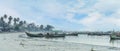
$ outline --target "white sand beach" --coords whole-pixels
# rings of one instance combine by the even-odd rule
[[[101,46],[93,45],[85,44],[77,43],[67,42],[55,41],[39,38],[27,38],[27,36],[20,37],[20,35],[24,35],[24,33],[8,33],[10,34],[6,33],[1,33],[0,36],[0,42],[1,40],[0,45],[0,51],[90,51],[92,47],[95,51],[120,51],[120,48],[115,47]]]

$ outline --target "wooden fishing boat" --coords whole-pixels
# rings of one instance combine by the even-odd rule
[[[111,40],[120,39],[120,37],[119,37],[115,35],[110,35],[110,38]]]
[[[44,36],[48,38],[53,37],[65,37],[65,34],[50,34],[48,33]]]
[[[25,32],[27,36],[32,37],[44,37],[44,35],[40,33],[36,34],[32,34],[32,33]]]
[[[120,39],[120,35],[119,37],[118,35],[114,33],[110,35],[110,39],[113,40]]]
[[[61,37],[65,37],[65,34],[52,34],[48,33],[44,35],[40,33],[36,34],[32,34],[32,33],[25,32],[27,36],[32,37],[45,37],[49,38],[52,37],[50,38]]]
[[[94,35],[99,36],[110,35],[109,33],[88,33],[88,35]]]

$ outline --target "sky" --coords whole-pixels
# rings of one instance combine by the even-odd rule
[[[36,24],[40,24],[41,26],[41,24],[45,25],[49,24],[55,26],[56,29],[61,30],[79,31],[109,31],[114,29],[116,30],[120,30],[120,0],[0,0],[0,16],[3,16],[5,14],[10,15],[8,16],[19,17],[23,20],[26,20],[28,22],[35,22]]]

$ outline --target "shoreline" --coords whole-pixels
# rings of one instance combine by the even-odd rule
[[[16,33],[12,35],[11,33],[9,34],[8,32],[8,36],[6,33],[4,36],[4,34],[0,36],[0,41],[3,41],[1,42],[0,43],[1,46],[0,47],[2,51],[40,51],[38,50],[45,51],[90,51],[92,48],[97,51],[119,51],[120,49],[120,48],[114,47],[104,46],[89,44],[82,43],[68,42],[59,41],[51,40],[36,38],[25,38],[27,37],[23,38],[19,38],[18,36],[22,34],[26,34],[22,32],[23,33],[20,33],[16,32],[19,34],[16,34]]]
[[[113,47],[111,46],[106,46],[102,45],[90,44],[85,43],[73,42],[63,42],[65,43],[73,43],[77,44],[90,45],[96,46],[107,47]],[[0,33],[1,34],[17,34],[15,33],[20,34],[25,34],[25,32],[2,32],[4,33]],[[38,40],[43,41],[56,42],[61,42],[63,41],[55,41],[54,39],[54,41],[43,39],[39,40],[41,39]],[[116,48],[120,48],[120,47],[114,47]],[[43,37],[42,36],[42,38],[43,38]]]

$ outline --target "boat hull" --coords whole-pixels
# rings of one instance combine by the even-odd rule
[[[112,35],[110,35],[110,39],[113,40],[120,40],[120,36]]]
[[[52,34],[50,35],[46,35],[44,36],[48,38],[53,37],[65,37],[65,34]]]
[[[65,37],[65,34],[48,34],[50,35],[46,34],[42,35],[44,34],[34,34],[26,32],[25,32],[27,36],[32,37],[45,37],[50,38],[61,37]]]
[[[105,34],[101,33],[88,33],[88,35],[94,35],[99,36],[110,35],[110,34],[103,33]]]
[[[66,34],[66,36],[78,36],[78,34]]]
[[[44,35],[42,34],[33,34],[26,32],[25,32],[27,36],[32,37],[44,37]]]

